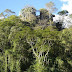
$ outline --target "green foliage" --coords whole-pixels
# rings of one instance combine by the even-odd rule
[[[72,58],[71,60],[72,56],[72,28],[66,29],[61,30],[63,31],[58,31],[58,29],[54,26],[50,26],[50,25],[43,28],[43,29],[39,26],[40,27],[36,28],[35,29],[36,25],[32,26],[29,24],[36,24],[35,22],[31,21],[31,23],[26,21],[22,21],[19,16],[12,15],[8,17],[3,20],[0,20],[0,72],[72,72]]]
[[[68,11],[66,10],[64,10],[57,13],[60,15],[67,15],[68,13]]]
[[[30,24],[33,24],[34,23],[35,24],[36,23],[36,9],[34,7],[31,7],[31,6],[25,6],[23,9],[21,9],[21,11],[20,11],[20,16],[23,21],[26,21],[29,22]],[[35,22],[35,23],[34,22]]]

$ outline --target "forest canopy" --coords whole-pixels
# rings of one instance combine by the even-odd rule
[[[35,8],[30,6],[26,7],[20,11],[20,16],[16,16],[14,11],[12,11],[9,9],[7,9],[3,12],[0,15],[4,19],[0,19],[0,72],[72,72],[72,27],[67,28],[63,28],[62,26],[62,22],[58,22],[58,23],[53,22],[53,19],[54,15],[52,14],[55,8],[53,2],[51,2],[46,4],[47,8],[47,9],[42,8],[42,9],[38,10],[40,11],[40,15],[36,16],[36,10]],[[63,11],[57,12],[61,15],[62,15],[69,12],[65,10]],[[51,11],[48,10],[49,6]]]

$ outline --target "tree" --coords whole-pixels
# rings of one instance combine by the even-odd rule
[[[49,13],[50,24],[51,26],[51,17],[52,13],[56,11],[57,9],[54,4],[54,3],[50,1],[49,3],[46,3],[46,7]]]
[[[40,19],[42,20],[46,19],[49,20],[49,11],[48,13],[47,9],[41,8],[40,11]]]
[[[60,15],[68,15],[68,11],[67,10],[64,10],[57,13]]]
[[[15,12],[10,10],[11,9],[7,9],[3,11],[6,13],[5,16],[10,16],[11,14],[15,14]]]
[[[4,18],[5,20],[5,18],[10,16],[11,15],[16,13],[10,10],[11,9],[7,9],[3,11],[0,15],[0,17]]]
[[[3,18],[5,18],[5,16],[3,12],[1,14],[0,12],[0,17]]]
[[[24,21],[28,21],[29,22],[35,20],[36,20],[36,9],[33,7],[29,6],[25,6],[22,10],[21,8],[20,15],[22,20]]]
[[[36,29],[33,27],[31,27],[27,24],[31,24],[25,21],[21,21],[21,20],[18,16],[12,15],[8,17],[3,20],[0,21],[0,72],[72,72],[72,27],[58,31],[56,27],[54,26],[47,26],[46,28],[42,29],[40,28]],[[40,22],[42,25],[46,23],[46,21],[42,21]],[[48,14],[48,12],[43,10],[45,12]]]

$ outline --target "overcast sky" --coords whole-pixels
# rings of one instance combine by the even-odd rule
[[[24,8],[25,5],[29,5],[33,6],[38,10],[41,8],[45,8],[45,4],[49,2],[49,1],[53,1],[58,9],[58,11],[56,12],[63,10],[68,10],[70,14],[71,12],[72,14],[72,0],[0,0],[0,13],[4,11],[6,9],[12,9],[10,10],[15,11],[18,16],[20,10],[23,8]]]

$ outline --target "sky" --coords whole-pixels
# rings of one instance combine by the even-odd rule
[[[33,6],[38,10],[41,8],[46,8],[45,5],[47,3],[51,1],[54,2],[55,5],[58,10],[56,13],[59,11],[63,10],[67,10],[71,13],[72,13],[71,9],[72,11],[72,3],[71,5],[72,1],[72,0],[0,0],[0,13],[4,11],[6,9],[10,9],[15,12],[16,12],[16,15],[19,15],[20,10],[24,8],[24,6],[29,5]]]

